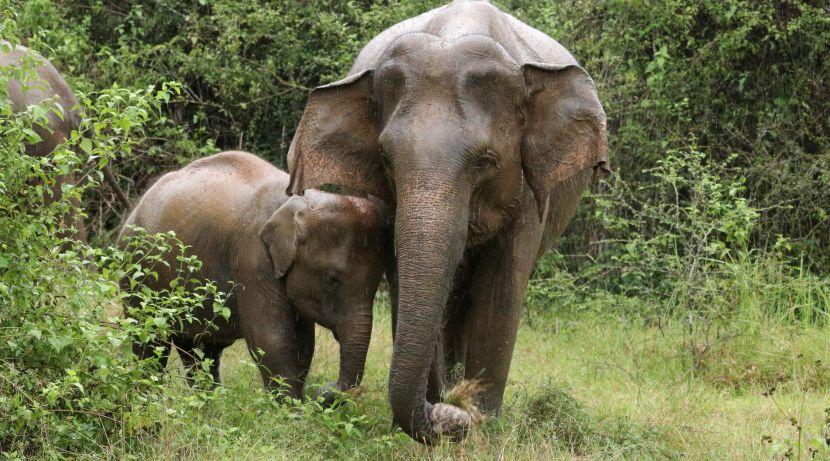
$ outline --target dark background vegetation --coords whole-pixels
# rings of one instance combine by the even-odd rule
[[[826,1],[735,0],[659,1],[546,1],[502,0],[495,3],[563,43],[595,78],[608,116],[611,159],[617,175],[637,188],[650,180],[646,173],[670,149],[693,145],[713,163],[729,162],[746,182],[746,197],[761,214],[751,236],[752,247],[767,248],[783,236],[802,252],[805,263],[819,271],[830,272],[830,98],[828,92],[830,69],[830,14]],[[117,1],[31,0],[20,3],[18,14],[24,35],[39,36],[39,47],[81,91],[118,84],[138,88],[172,80],[184,83],[184,94],[165,108],[165,118],[152,126],[149,138],[131,157],[115,159],[115,169],[132,195],[143,191],[149,178],[211,149],[248,149],[284,167],[285,155],[309,89],[345,76],[358,50],[377,33],[392,24],[439,5],[442,1],[327,1],[125,0]],[[584,207],[563,249],[567,254],[598,253],[590,244],[607,235],[589,207]],[[111,229],[117,220],[105,204],[92,203],[93,219]]]

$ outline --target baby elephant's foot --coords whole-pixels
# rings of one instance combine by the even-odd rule
[[[315,400],[321,403],[322,406],[328,408],[335,408],[343,403],[351,397],[358,394],[360,387],[343,390],[335,383],[329,382],[319,388],[315,395]]]

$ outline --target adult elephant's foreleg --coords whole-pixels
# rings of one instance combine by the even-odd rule
[[[476,259],[470,282],[470,309],[464,321],[465,365],[465,379],[478,379],[484,387],[477,400],[481,410],[490,413],[499,413],[510,366],[523,304],[524,295],[528,281],[536,261],[542,234],[542,227],[534,210],[530,209],[516,220],[513,227],[491,247],[483,251]]]

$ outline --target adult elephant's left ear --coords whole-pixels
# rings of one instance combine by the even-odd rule
[[[367,193],[388,201],[391,196],[379,152],[377,127],[370,95],[372,84],[372,71],[368,70],[332,84],[319,87],[312,91],[288,153],[288,165],[291,178],[287,193],[300,195],[307,189],[330,185],[343,187],[348,191]]]
[[[525,129],[521,152],[524,175],[535,196],[541,221],[552,188],[572,178],[587,168],[593,168],[595,177],[611,172],[607,154],[606,119],[593,81],[581,67],[575,65],[561,66],[542,64],[524,64],[523,70],[528,90]]]

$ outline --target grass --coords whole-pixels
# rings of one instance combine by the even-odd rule
[[[710,460],[808,459],[810,447],[824,449],[825,409],[830,407],[830,395],[824,390],[830,383],[830,374],[823,362],[830,351],[830,335],[827,327],[777,324],[771,321],[732,322],[729,330],[718,334],[702,333],[681,320],[655,325],[610,315],[590,314],[550,317],[520,330],[501,418],[490,418],[462,443],[443,442],[434,447],[425,447],[392,430],[386,387],[392,345],[388,309],[378,306],[363,390],[341,409],[323,411],[311,404],[289,407],[277,405],[261,391],[257,371],[241,342],[226,350],[220,371],[225,385],[210,398],[200,399],[177,378],[170,384],[171,399],[193,399],[182,413],[158,422],[137,447],[123,450],[116,445],[106,455],[117,459],[130,455],[145,459],[557,459],[673,459]],[[331,380],[337,369],[337,344],[328,332],[320,329],[309,387]],[[181,372],[180,365],[172,364],[173,375]]]

